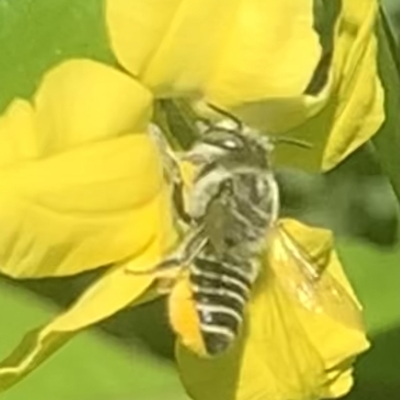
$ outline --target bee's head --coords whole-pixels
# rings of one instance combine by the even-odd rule
[[[238,161],[242,164],[259,160],[264,160],[272,150],[273,146],[272,142],[266,137],[261,139],[258,135],[254,135],[247,127],[237,126],[237,122],[230,119],[225,119],[216,124],[199,124],[200,138],[186,154],[185,159],[195,164],[204,164],[230,162]]]
[[[208,105],[215,111],[224,117],[220,122],[214,123],[199,121],[198,126],[200,138],[186,154],[184,158],[192,163],[201,165],[210,164],[224,164],[230,166],[247,166],[264,169],[270,169],[270,156],[276,144],[290,144],[305,148],[310,148],[311,144],[295,138],[279,136],[280,137],[271,137],[245,125],[238,119],[229,113],[214,106]]]

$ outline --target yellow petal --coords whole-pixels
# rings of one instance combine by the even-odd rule
[[[34,121],[35,115],[33,108],[29,102],[19,99],[12,102],[0,119],[0,168],[10,165],[22,160],[34,158],[38,157],[38,151],[36,141],[36,129]]]
[[[378,0],[364,0],[357,3],[348,0],[343,3],[342,17],[338,22],[336,35],[338,51],[333,60],[333,65],[339,65],[332,74],[337,75],[342,74],[342,80],[336,76],[337,94],[337,106],[335,110],[334,120],[322,161],[322,169],[327,170],[332,168],[375,134],[384,120],[384,95],[377,71],[377,39],[375,33],[375,27],[379,4]],[[330,96],[336,95],[335,90]],[[339,54],[342,48],[343,54]]]
[[[246,400],[269,398],[276,400],[321,398],[326,396],[335,397],[342,395],[350,389],[352,382],[352,364],[356,355],[369,347],[363,332],[349,329],[326,315],[313,313],[305,309],[287,292],[283,288],[271,269],[266,268],[260,276],[248,307],[248,311],[243,331],[232,349],[220,357],[209,359],[199,357],[182,346],[178,344],[177,355],[181,377],[190,395],[195,399]],[[326,257],[326,249],[330,236],[329,232],[318,229],[314,229],[286,219],[285,226],[307,250],[311,246],[313,256],[329,262],[328,269],[343,286],[353,296],[350,286],[336,257]]]
[[[3,227],[0,239],[0,271],[14,277],[33,277],[69,275],[124,259],[135,254],[147,245],[157,233],[161,216],[169,211],[158,150],[148,136],[141,131],[151,110],[151,97],[147,91],[127,76],[109,67],[90,61],[75,60],[67,62],[49,72],[36,96],[35,107],[22,100],[13,102],[0,121],[0,223]]]
[[[112,46],[120,62],[132,73],[161,96],[198,94],[205,96],[208,101],[227,106],[238,101],[251,100],[260,96],[298,94],[306,87],[319,57],[319,46],[316,34],[312,28],[312,0],[284,0],[278,3],[261,0],[170,0],[161,3],[153,0],[108,0],[106,16]]]
[[[151,0],[107,0],[107,22],[112,46],[120,62],[134,75],[160,95],[179,95],[179,93],[191,93],[203,90],[206,80],[212,72],[216,59],[224,45],[225,38],[229,31],[240,0],[188,0],[159,2]]]
[[[127,270],[143,270],[151,268],[156,264],[171,245],[174,238],[167,225],[159,225],[159,234],[151,243],[131,260],[116,266],[110,269],[84,292],[83,294],[71,308],[57,317],[47,325],[29,332],[9,357],[0,363],[0,391],[8,388],[16,383],[36,368],[70,339],[80,330],[103,319],[104,319],[130,304],[137,304],[142,302],[143,295],[155,277],[151,274],[134,275]]]
[[[336,290],[341,295],[340,299],[333,296],[323,298],[324,292],[320,293],[320,306],[325,307],[322,312],[314,313],[300,306],[298,302],[294,302],[293,306],[308,338],[323,360],[325,373],[325,383],[321,391],[324,397],[338,397],[348,392],[353,384],[353,364],[357,355],[369,348],[369,343],[363,330],[354,329],[353,325],[347,323],[354,314],[353,307],[359,307],[358,299],[345,274],[335,250],[332,233],[327,230],[308,226],[293,220],[285,219],[280,222],[296,241],[324,271],[335,279],[335,286],[331,288],[336,294]],[[275,265],[275,275],[289,273],[279,264]],[[326,304],[326,300],[331,300],[333,304]],[[270,264],[274,263],[274,259],[270,259]],[[354,305],[350,304],[350,300],[354,302]]]
[[[121,136],[129,132],[144,132],[150,116],[152,97],[149,91],[130,77],[108,66],[90,60],[78,59],[64,62],[49,71],[44,77],[34,98],[33,105],[26,101],[18,100],[13,101],[0,119],[0,166],[49,155],[89,142],[104,140]]]
[[[225,108],[229,108],[239,103],[244,103],[268,97],[285,97],[298,95],[304,91],[309,82],[320,57],[320,48],[317,35],[313,28],[313,2],[309,0],[284,0],[277,2],[261,0],[247,0],[240,2],[232,29],[224,45],[223,53],[217,62],[216,68],[206,87],[205,96],[207,101]]]
[[[128,76],[110,67],[94,61],[77,59],[65,62],[48,72],[45,76],[34,98],[34,106],[36,114],[37,144],[41,155],[45,155],[75,147],[84,143],[108,139],[124,135],[130,132],[142,132],[146,130],[151,113],[151,105],[152,97],[149,91]]]
[[[4,360],[0,364],[0,392],[1,392],[11,387],[24,377],[34,370],[38,366],[48,357],[69,341],[73,337],[74,333],[68,332],[69,333],[49,335],[43,338],[41,327],[28,333],[13,352]]]
[[[161,213],[168,213],[167,194],[162,190],[163,182],[158,153],[146,134],[132,134],[109,141],[96,143],[41,160],[28,162],[11,168],[0,170],[0,222],[3,227],[0,243],[0,268],[2,272],[15,277],[29,277],[69,275],[124,259],[145,247],[157,232]]]
[[[168,30],[177,10],[183,1],[181,0],[164,0],[161,2],[157,0],[106,0],[106,21],[111,45],[120,63],[133,75],[138,77],[142,76],[148,64],[151,60],[164,38],[166,31]]]
[[[377,42],[374,30],[378,7],[377,0],[363,0],[356,3],[350,0],[344,0],[336,24],[333,47],[333,55],[327,85],[316,95],[288,96],[284,98],[261,98],[257,101],[249,102],[231,107],[232,112],[240,116],[249,124],[270,133],[278,133],[285,132],[285,136],[292,136],[309,142],[313,147],[311,151],[304,151],[288,146],[283,146],[277,150],[277,162],[310,170],[327,170],[332,168],[375,134],[384,120],[383,99],[383,91],[377,73]]]

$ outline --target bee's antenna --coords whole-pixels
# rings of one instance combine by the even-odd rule
[[[289,144],[296,145],[296,146],[308,149],[310,149],[313,147],[311,143],[298,139],[288,137],[284,137],[280,136],[281,137],[274,137],[273,136],[272,141],[274,144],[278,144],[282,143],[285,144]]]
[[[237,126],[238,131],[242,131],[243,129],[243,122],[239,119],[233,115],[229,113],[229,112],[219,108],[216,106],[209,103],[206,105],[209,107],[219,114],[229,119],[234,122]]]

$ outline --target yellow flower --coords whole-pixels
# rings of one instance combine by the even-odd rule
[[[151,97],[147,90],[127,76],[109,67],[87,60],[73,60],[56,67],[46,75],[32,103],[15,99],[1,120],[0,186],[1,192],[0,222],[4,229],[0,241],[2,272],[16,277],[62,276],[76,273],[105,264],[113,264],[96,282],[89,287],[70,309],[59,315],[47,325],[30,332],[12,354],[0,364],[0,388],[5,390],[29,373],[80,330],[109,316],[126,306],[139,303],[154,293],[149,289],[154,280],[153,274],[129,274],[129,270],[137,271],[152,267],[161,259],[176,241],[171,210],[169,189],[163,178],[161,162],[157,150],[146,134],[151,108]],[[368,344],[362,331],[350,329],[328,315],[303,310],[278,284],[271,269],[266,264],[250,303],[244,331],[233,348],[220,358],[211,360],[199,358],[178,344],[177,358],[183,382],[194,399],[225,399],[252,400],[261,396],[272,396],[276,399],[307,399],[311,396],[337,396],[348,391],[352,381],[352,363],[357,354],[366,349]],[[353,297],[352,292],[333,251],[330,233],[287,220],[281,222],[297,241],[329,270]],[[189,343],[198,332],[195,316],[189,314],[193,303],[173,301],[191,290],[186,280],[179,280],[170,295],[171,322],[181,339]],[[267,261],[277,272],[282,266],[272,252]]]
[[[342,1],[336,0],[324,3],[326,7],[338,9],[333,37],[321,38],[326,43],[322,52],[318,36],[313,27],[316,23],[313,14],[313,0],[284,0],[277,2],[265,0],[170,0],[161,2],[153,0],[106,0],[106,16],[111,44],[118,59],[124,67],[160,97],[186,97],[197,103],[198,112],[204,112],[206,102],[231,111],[251,125],[272,133],[288,132],[292,136],[304,138],[313,145],[313,151],[302,157],[295,156],[292,149],[283,150],[278,158],[287,164],[315,170],[332,168],[372,136],[384,120],[382,89],[377,75],[376,60],[377,47],[374,29],[379,0]],[[316,90],[311,88],[320,77],[315,70],[320,60],[322,66],[326,60],[330,60],[326,78]]]
[[[165,183],[157,148],[146,133],[152,106],[152,97],[149,91],[128,76],[107,66],[88,60],[70,60],[47,73],[32,102],[18,99],[12,102],[0,121],[0,222],[2,229],[0,240],[0,271],[16,278],[34,278],[46,276],[67,276],[108,264],[112,264],[96,283],[92,285],[71,308],[42,329],[38,329],[27,335],[21,347],[2,363],[0,373],[0,388],[5,389],[28,373],[79,330],[112,314],[139,298],[153,281],[149,275],[133,276],[126,273],[129,268],[139,269],[153,266],[176,239],[169,207],[169,189]]]

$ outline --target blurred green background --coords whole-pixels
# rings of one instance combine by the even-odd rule
[[[357,382],[354,390],[345,398],[349,400],[371,399],[375,400],[400,398],[400,258],[399,235],[399,201],[394,193],[400,187],[400,174],[398,170],[399,148],[391,145],[391,139],[400,140],[400,86],[395,63],[400,57],[398,48],[400,37],[400,2],[396,0],[383,1],[388,23],[385,29],[392,29],[394,42],[381,45],[380,67],[387,85],[391,87],[388,108],[390,118],[374,141],[365,145],[334,170],[324,176],[311,175],[297,171],[283,170],[278,172],[285,214],[310,223],[330,228],[336,233],[339,251],[347,267],[349,276],[365,306],[367,324],[373,344],[373,348],[359,359],[356,370]],[[82,400],[101,399],[179,400],[187,398],[178,379],[173,362],[173,336],[169,328],[164,301],[160,300],[136,308],[123,311],[73,340],[41,367],[15,387],[0,395],[6,400],[64,400],[71,399]],[[45,70],[61,60],[71,57],[88,57],[112,64],[117,64],[108,46],[103,21],[103,1],[97,0],[0,0],[0,112],[14,96],[30,97]],[[15,282],[3,276],[0,280],[1,322],[0,359],[18,343],[25,332],[45,322],[61,308],[68,306],[101,271],[96,271],[71,278]]]

